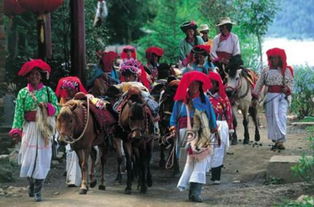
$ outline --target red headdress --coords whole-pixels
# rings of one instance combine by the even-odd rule
[[[103,64],[103,70],[106,72],[111,72],[113,67],[114,60],[118,57],[118,54],[117,53],[113,51],[108,51],[110,52],[103,52],[102,55],[102,59],[101,57]]]
[[[208,76],[210,80],[213,80],[218,82],[219,92],[218,90],[219,95],[221,98],[225,98],[226,97],[225,88],[222,80],[220,75],[217,73],[213,72],[209,72],[209,75]]]
[[[56,90],[56,93],[57,97],[68,98],[67,89],[68,88],[76,90],[76,92],[81,92],[85,94],[87,94],[87,92],[83,85],[78,77],[74,76],[70,76],[62,78],[61,78],[58,83]]]
[[[212,87],[211,82],[208,76],[205,74],[201,72],[196,71],[192,71],[184,74],[180,82],[175,95],[174,100],[177,101],[182,101],[186,102],[187,96],[187,91],[190,84],[194,81],[199,81],[202,83],[202,87],[204,92],[208,90]]]
[[[198,53],[199,54],[203,54],[204,56],[208,56],[210,53],[211,48],[210,45],[195,45],[187,57],[184,61],[184,65],[188,65],[186,64],[191,63],[194,61],[194,54]]]
[[[43,72],[47,72],[49,74],[51,72],[51,68],[47,63],[40,59],[33,59],[23,64],[19,72],[18,73],[19,76],[24,76],[34,69],[34,68],[38,68],[42,70]]]
[[[150,47],[146,49],[146,58],[149,59],[150,59],[152,54],[154,54],[159,57],[163,56],[164,52],[162,48],[156,47]]]
[[[136,53],[136,48],[130,45],[126,46],[125,46],[122,51],[120,55],[121,59],[126,59],[128,58],[127,53],[128,50],[131,51],[132,55],[130,56],[135,59],[136,59],[137,54]]]
[[[290,71],[293,76],[293,69],[292,67],[287,65],[287,59],[286,55],[285,50],[278,48],[273,48],[271,49],[270,49],[266,52],[268,60],[268,64],[271,69],[272,67],[270,58],[275,56],[279,56],[281,58],[282,64],[282,73],[284,74],[286,69],[289,68]]]

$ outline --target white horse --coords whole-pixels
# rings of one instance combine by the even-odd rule
[[[226,87],[226,92],[231,102],[234,116],[234,127],[236,130],[237,122],[235,114],[237,109],[241,110],[243,117],[244,135],[244,139],[243,144],[249,144],[249,133],[248,126],[249,120],[248,116],[251,115],[255,126],[255,140],[257,143],[260,139],[260,136],[258,124],[258,120],[257,105],[252,104],[252,88],[248,79],[247,78],[247,74],[245,69],[239,69],[235,71],[237,72],[230,73],[226,76],[227,80]],[[233,145],[237,143],[237,135],[235,130],[231,140]]]
[[[99,26],[103,23],[105,19],[108,15],[108,10],[107,5],[105,0],[98,0],[97,6],[96,13],[93,24],[94,27],[98,27]]]

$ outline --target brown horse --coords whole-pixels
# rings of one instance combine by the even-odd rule
[[[99,186],[99,190],[105,190],[104,179],[104,166],[106,159],[106,153],[107,151],[104,139],[99,141],[97,140],[97,136],[95,126],[95,120],[91,113],[89,109],[89,101],[75,100],[69,100],[66,104],[62,106],[60,113],[57,118],[57,129],[60,135],[62,141],[71,144],[71,146],[75,151],[77,153],[82,174],[82,179],[80,189],[80,194],[86,194],[88,189],[88,161],[90,154],[92,159],[91,167],[90,172],[90,186],[93,187],[96,185],[96,180],[94,176],[94,171],[96,156],[92,149],[96,141],[101,153],[100,152],[101,160],[101,183]]]
[[[123,140],[123,144],[125,152],[126,157],[127,179],[127,185],[125,189],[125,194],[130,194],[132,190],[132,181],[134,176],[138,174],[138,184],[141,193],[147,193],[147,187],[152,186],[152,176],[150,170],[150,161],[152,156],[153,142],[152,136],[149,136],[150,132],[149,127],[150,123],[150,118],[147,112],[146,107],[146,103],[143,102],[139,94],[136,94],[131,96],[129,100],[122,109],[119,118],[119,122],[125,133]]]

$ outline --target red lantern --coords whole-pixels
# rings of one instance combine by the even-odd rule
[[[62,0],[17,0],[20,5],[25,9],[33,12],[37,14],[42,14],[51,12],[56,9],[61,5],[62,5],[64,1]]]
[[[17,1],[18,0],[4,0],[3,2],[3,6],[4,14],[8,16],[12,16],[20,14],[26,11],[25,10],[25,9],[21,7]]]

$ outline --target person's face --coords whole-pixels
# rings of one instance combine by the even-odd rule
[[[67,91],[68,99],[72,99],[76,93],[77,91],[75,89],[71,88],[67,88],[66,91]]]
[[[208,38],[208,31],[202,31],[199,33],[201,33],[203,38]]]
[[[270,57],[271,65],[275,68],[276,68],[280,66],[282,66],[281,58],[278,56],[272,56]]]
[[[194,81],[189,85],[188,90],[190,95],[192,96],[198,93],[200,90],[201,83],[198,81]]]
[[[132,56],[133,50],[128,49],[124,51],[126,52],[128,58],[131,58]]]
[[[125,81],[127,82],[131,82],[136,81],[137,78],[136,75],[132,75],[134,74],[125,76]]]
[[[192,29],[187,29],[186,32],[187,37],[189,38],[193,38],[195,33],[196,32]]]
[[[202,54],[195,53],[194,56],[196,64],[204,64],[205,60],[206,57]]]
[[[158,63],[159,61],[159,57],[157,55],[153,54],[152,54],[151,58],[151,62],[154,63]]]
[[[40,71],[40,69],[34,69],[27,75],[27,79],[28,83],[29,83],[34,86],[37,86],[40,82],[41,84],[41,79],[42,79]]]
[[[219,26],[219,31],[223,34],[225,35],[229,32],[227,28],[227,25],[223,25]]]

